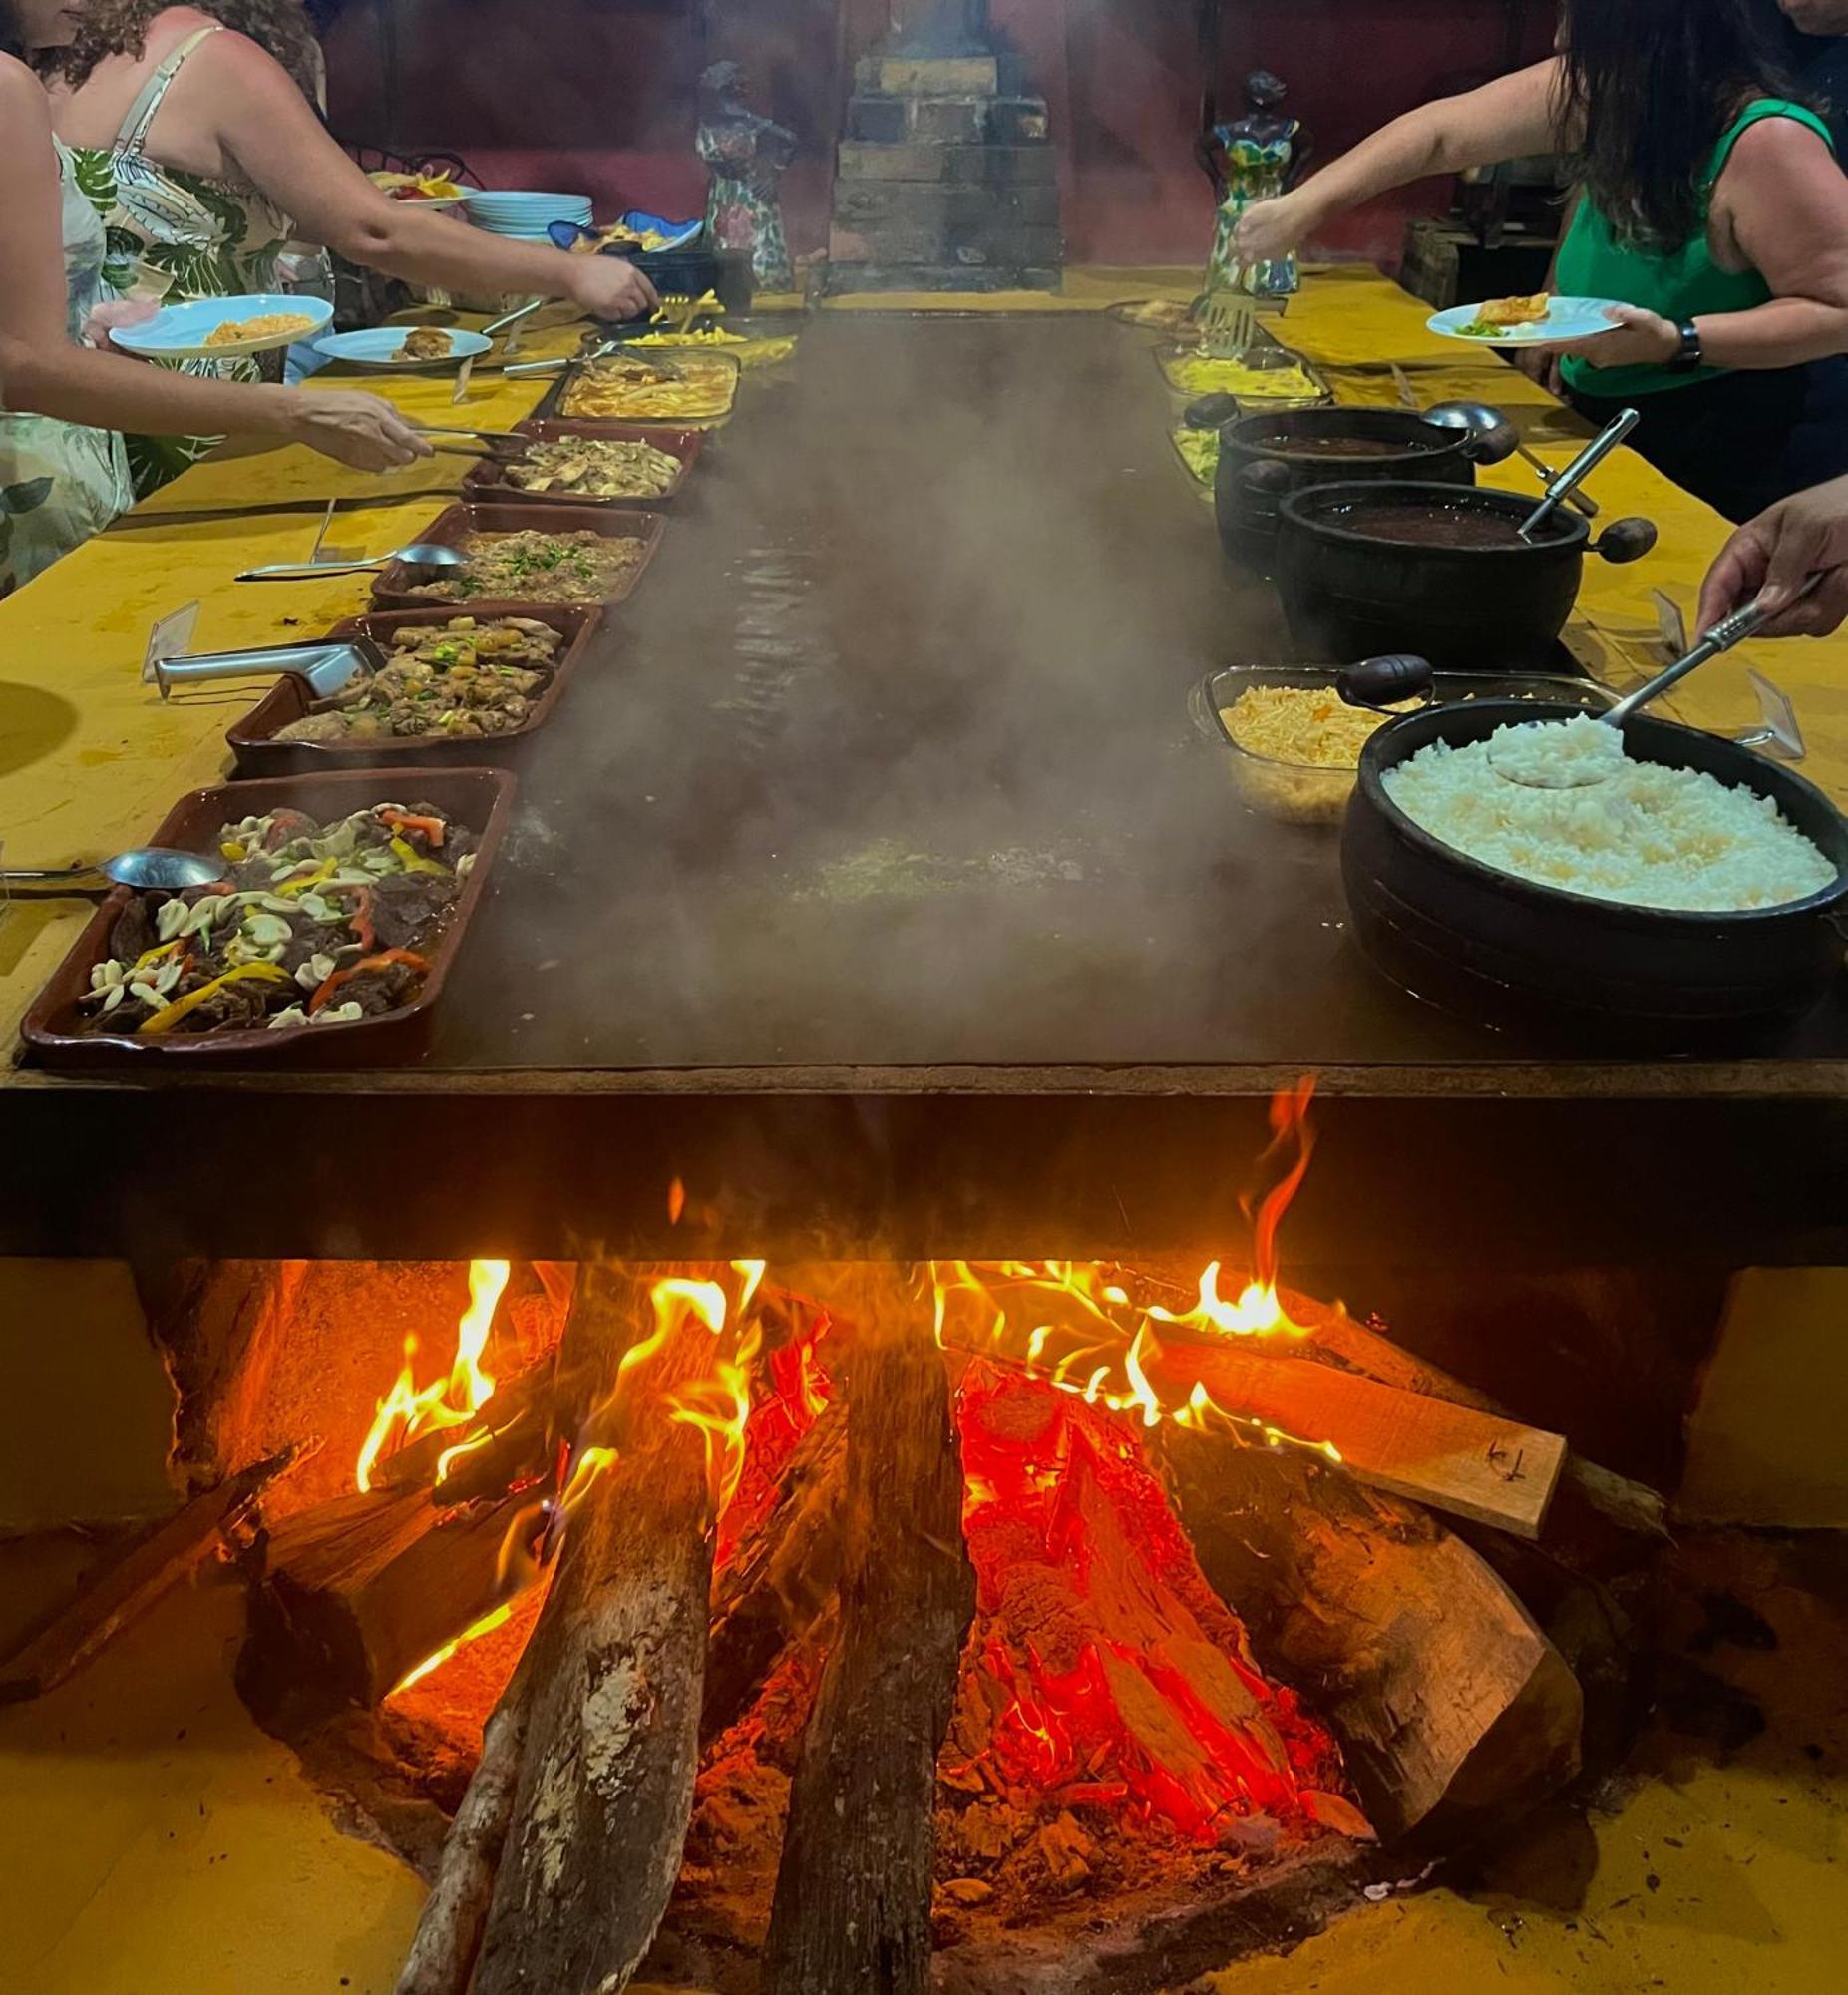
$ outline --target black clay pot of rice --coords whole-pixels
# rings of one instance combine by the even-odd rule
[[[1518,531],[1538,502],[1522,495],[1482,489],[1466,491],[1431,481],[1381,483],[1345,481],[1296,490],[1281,503],[1276,560],[1277,580],[1295,646],[1307,660],[1345,662],[1391,652],[1417,652],[1440,671],[1557,671],[1556,644],[1577,599],[1591,534],[1585,518],[1564,507],[1555,512],[1530,544]],[[1653,548],[1656,534],[1647,522],[1625,520],[1605,530],[1597,551],[1613,562],[1633,561]]]
[[[1460,853],[1414,823],[1392,803],[1381,781],[1386,772],[1437,740],[1461,747],[1518,722],[1571,718],[1575,709],[1524,702],[1481,701],[1418,711],[1383,727],[1366,745],[1342,829],[1342,874],[1355,940],[1374,966],[1415,995],[1484,1022],[1592,1028],[1592,1036],[1666,1047],[1793,1020],[1816,1006],[1842,970],[1848,882],[1848,825],[1827,797],[1805,779],[1723,738],[1641,714],[1624,727],[1628,751],[1637,759],[1694,768],[1767,797],[1837,868],[1833,885],[1805,899],[1774,908],[1727,913],[1652,909],[1596,899],[1514,878]]]
[[[1435,427],[1416,413],[1400,410],[1330,407],[1294,411],[1246,413],[1223,425],[1215,489],[1215,509],[1223,548],[1229,558],[1268,570],[1276,543],[1281,502],[1293,492],[1329,481],[1418,480],[1458,487],[1474,486],[1478,435]]]

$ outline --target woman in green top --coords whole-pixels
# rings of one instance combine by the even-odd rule
[[[1557,349],[1572,400],[1595,419],[1631,403],[1644,415],[1632,442],[1662,470],[1735,520],[1804,487],[1848,472],[1848,187],[1820,116],[1791,99],[1777,63],[1775,0],[1565,0],[1560,54],[1548,62],[1401,117],[1283,199],[1248,210],[1236,246],[1252,260],[1281,255],[1345,210],[1411,180],[1553,151],[1573,157],[1584,192],[1557,262],[1560,293],[1623,300],[1610,331]]]

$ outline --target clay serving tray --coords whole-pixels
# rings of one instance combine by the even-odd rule
[[[583,506],[528,502],[465,503],[451,506],[427,529],[413,536],[414,541],[461,547],[472,533],[592,533],[608,539],[625,539],[642,543],[640,563],[602,602],[614,605],[632,595],[657,550],[666,523],[661,516]],[[373,606],[383,609],[417,609],[444,606],[449,614],[531,614],[552,605],[518,598],[476,598],[445,604],[413,593],[404,565],[393,562],[379,574],[374,584]]]
[[[449,922],[426,948],[432,969],[414,1002],[382,1018],[275,1031],[257,1029],[187,1037],[114,1037],[81,1031],[78,998],[88,991],[93,967],[107,959],[113,928],[132,896],[130,889],[114,888],[28,1010],[21,1032],[34,1063],[51,1068],[138,1073],[186,1070],[199,1064],[357,1066],[412,1059],[479,906],[510,814],[515,780],[505,772],[486,768],[416,769],[389,766],[293,778],[268,778],[188,793],[177,803],[147,842],[198,852],[214,851],[220,826],[287,805],[325,823],[374,804],[427,802],[479,836],[478,853]]]
[[[517,749],[549,721],[604,618],[598,606],[532,605],[519,612],[559,632],[564,642],[524,726],[501,734],[439,738],[410,736],[337,743],[278,741],[273,736],[309,712],[312,698],[307,682],[295,675],[281,676],[259,703],[226,733],[239,777],[273,776],[370,767],[383,760],[405,767],[460,767],[500,761],[505,751]],[[393,633],[406,627],[443,626],[454,617],[478,615],[471,605],[438,605],[419,609],[378,613],[345,619],[327,634],[329,643],[369,636],[390,656]]]
[[[571,437],[642,442],[681,460],[681,470],[664,492],[650,497],[593,498],[567,493],[529,493],[507,483],[508,465],[518,460],[513,451],[482,460],[463,480],[464,493],[470,499],[505,504],[584,507],[597,510],[653,511],[669,509],[682,492],[704,447],[704,433],[693,429],[653,429],[637,425],[575,420],[530,419],[518,425],[514,434],[532,437],[536,441],[554,441]]]

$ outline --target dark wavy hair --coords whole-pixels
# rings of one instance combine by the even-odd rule
[[[1794,85],[1783,64],[1787,45],[1775,0],[1566,0],[1564,111],[1583,132],[1577,175],[1622,238],[1648,246],[1679,249],[1704,225],[1706,166],[1723,133],[1748,101],[1759,96],[1794,97]]]
[[[62,76],[74,89],[84,83],[100,61],[117,54],[143,55],[149,26],[182,0],[85,0],[72,44],[47,53],[42,66],[47,74]],[[313,102],[317,77],[317,51],[313,32],[301,0],[184,0],[250,39],[282,65]]]

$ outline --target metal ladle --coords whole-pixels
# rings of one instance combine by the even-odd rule
[[[56,869],[10,869],[0,872],[0,888],[79,894],[107,892],[112,885],[169,892],[207,886],[225,879],[228,869],[221,859],[170,848],[150,847],[133,849],[99,863]]]
[[[1450,401],[1435,405],[1421,414],[1424,422],[1440,429],[1471,433],[1482,438],[1484,447],[1491,455],[1484,461],[1499,462],[1516,454],[1545,480],[1553,479],[1553,469],[1521,439],[1513,423],[1502,413],[1484,402]],[[1600,510],[1597,503],[1581,492],[1570,492],[1567,501],[1587,519],[1597,519]]]
[[[1791,604],[1769,611],[1758,598],[1714,624],[1686,654],[1602,714],[1592,716],[1597,724],[1610,728],[1616,737],[1615,751],[1605,766],[1592,765],[1547,776],[1507,759],[1507,748],[1500,759],[1492,742],[1488,757],[1491,767],[1506,781],[1535,789],[1566,790],[1595,787],[1619,773],[1626,762],[1622,750],[1622,729],[1630,718],[1705,664],[1736,647]],[[1820,586],[1823,577],[1818,573],[1806,582],[1794,600],[1800,601]]]
[[[238,573],[233,579],[238,583],[277,580],[309,580],[320,577],[381,570],[395,562],[412,569],[434,572],[468,566],[468,557],[456,548],[433,543],[414,543],[379,557],[356,561],[302,564],[271,564]]]

